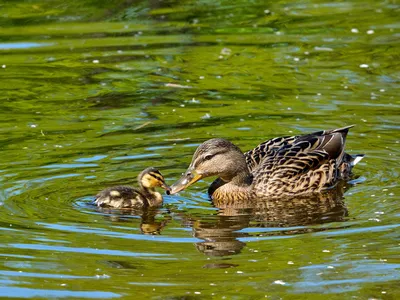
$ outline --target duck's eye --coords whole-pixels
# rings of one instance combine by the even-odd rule
[[[210,154],[207,155],[203,158],[206,160],[211,160],[209,159],[213,158],[214,155]]]

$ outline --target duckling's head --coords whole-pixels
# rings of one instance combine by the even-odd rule
[[[144,188],[148,189],[152,189],[156,187],[160,187],[168,191],[170,190],[170,187],[165,183],[165,179],[162,175],[156,168],[151,167],[144,170],[139,174],[138,179],[140,185]]]
[[[244,155],[238,147],[225,139],[215,138],[206,141],[198,147],[193,156],[190,166],[180,179],[172,185],[170,190],[166,193],[174,194],[184,189],[203,178],[213,176],[219,176],[224,182],[229,182],[239,174],[246,176],[249,174]]]

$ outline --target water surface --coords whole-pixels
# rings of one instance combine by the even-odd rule
[[[0,3],[0,228],[3,236],[0,251],[0,296],[27,298],[187,298],[322,299],[397,299],[400,295],[399,185],[399,126],[400,35],[399,6],[396,1],[233,1],[54,1],[4,1]],[[215,208],[206,196],[211,179],[200,182],[176,196],[166,196],[164,208],[145,212],[99,211],[89,203],[100,189],[117,184],[135,184],[137,173],[149,166],[158,167],[171,185],[186,168],[196,147],[205,140],[214,137],[224,137],[237,144],[244,152],[270,137],[355,125],[348,136],[347,151],[353,154],[363,153],[367,156],[355,169],[356,178],[336,194],[320,199],[286,202],[270,202],[255,209]]]

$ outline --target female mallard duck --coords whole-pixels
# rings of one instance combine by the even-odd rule
[[[248,200],[260,198],[272,198],[297,195],[318,192],[328,189],[336,184],[338,180],[347,178],[350,174],[352,167],[362,159],[363,155],[352,156],[344,152],[345,142],[348,131],[352,126],[326,131],[320,131],[304,135],[273,138],[262,143],[255,148],[243,154],[239,148],[225,139],[215,138],[206,141],[198,147],[193,156],[190,166],[180,179],[171,186],[170,194],[174,194],[184,189],[203,178],[213,176],[219,176],[211,185],[208,191],[210,196],[214,201],[227,200]]]
[[[162,195],[154,189],[156,187],[160,187],[168,191],[170,188],[165,182],[164,178],[158,170],[154,168],[147,168],[138,175],[138,182],[141,189],[138,189],[126,186],[119,186],[107,188],[96,195],[95,204],[99,207],[129,208],[137,208],[158,206],[162,205],[163,199]]]

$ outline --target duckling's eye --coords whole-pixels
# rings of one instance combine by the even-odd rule
[[[205,156],[204,159],[205,160],[211,160],[209,159],[213,158],[214,155],[210,154],[209,154]]]

